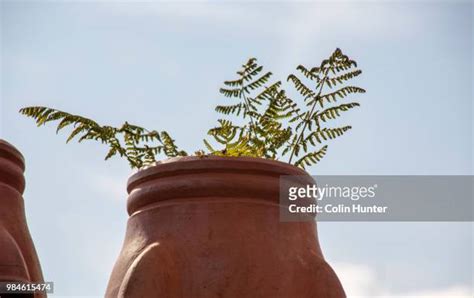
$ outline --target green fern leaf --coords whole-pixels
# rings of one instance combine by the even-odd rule
[[[320,112],[314,114],[312,119],[319,122],[319,120],[325,122],[329,119],[335,119],[340,116],[340,112],[344,112],[356,107],[359,107],[360,105],[359,103],[353,102],[354,103],[343,104],[330,108],[324,110]]]
[[[302,82],[299,78],[292,74],[288,76],[288,81],[294,82],[293,83],[296,89],[305,99],[305,100],[308,98],[312,98],[316,96],[316,93],[313,91]]]
[[[305,166],[310,166],[315,164],[319,162],[326,154],[328,146],[326,145],[319,150],[315,152],[311,152],[306,154],[302,158],[295,162],[295,165],[304,169],[307,167]]]
[[[298,65],[297,68],[305,77],[311,80],[318,82],[320,81],[320,78],[318,74],[319,72],[319,68],[314,68],[311,70],[309,70],[302,65]]]
[[[313,145],[315,145],[315,141],[319,143],[321,143],[330,139],[334,139],[340,136],[341,136],[347,131],[353,127],[350,126],[343,126],[345,127],[337,128],[325,128],[312,132],[306,137],[302,143],[303,144],[307,144],[305,143],[309,142]]]

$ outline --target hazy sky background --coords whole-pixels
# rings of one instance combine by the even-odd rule
[[[33,121],[17,114],[18,108],[28,105],[45,105],[90,117],[103,124],[120,125],[124,120],[158,130],[167,129],[182,147],[191,152],[200,148],[207,129],[216,123],[215,105],[223,100],[217,91],[224,79],[234,79],[234,72],[248,58],[254,56],[279,79],[285,80],[298,64],[316,65],[338,47],[357,60],[364,73],[356,83],[368,89],[366,95],[351,98],[361,101],[362,107],[345,115],[344,121],[354,126],[351,132],[330,144],[328,154],[319,165],[308,170],[312,174],[454,175],[473,174],[473,2],[420,2],[235,2],[231,3],[205,2],[91,2],[1,1],[1,73],[0,136],[17,146],[25,155],[27,163],[25,199],[29,226],[42,264],[45,280],[54,281],[57,296],[102,296],[123,240],[127,216],[125,208],[127,176],[131,173],[125,161],[114,159],[104,164],[106,148],[96,143],[65,144],[65,134],[56,137],[54,127],[35,128]],[[323,223],[318,224],[320,241],[325,255],[340,277],[349,296],[413,296],[440,297],[472,296],[473,272],[473,223]]]

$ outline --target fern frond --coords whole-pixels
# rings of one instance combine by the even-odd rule
[[[175,140],[171,138],[169,134],[165,131],[161,131],[160,135],[163,146],[164,151],[167,156],[170,157],[183,156],[187,156],[187,152],[178,150],[178,148],[175,143]]]
[[[226,97],[230,97],[228,98],[234,97],[241,98],[242,94],[243,94],[243,90],[240,88],[230,89],[224,88],[220,88],[219,91],[222,94]]]
[[[314,68],[310,70],[309,70],[305,67],[302,65],[298,65],[297,68],[305,77],[311,80],[318,82],[320,81],[320,78],[318,74],[319,72],[319,68]]]
[[[237,70],[237,74],[241,75],[243,73],[252,71],[257,68],[258,68],[258,66],[256,62],[258,60],[254,57],[251,58],[250,57],[246,63],[242,65],[242,70],[238,71]]]
[[[264,120],[270,119],[274,121],[279,122],[284,119],[290,118],[290,122],[294,121],[302,116],[300,114],[300,110],[296,103],[286,96],[286,94],[283,89],[282,91],[273,90],[272,95],[271,93],[272,98],[270,98],[268,106],[265,112],[262,116]]]
[[[328,83],[332,84],[332,86],[334,86],[338,84],[338,83],[341,84],[360,75],[363,72],[360,70],[354,70],[335,77],[328,77]]]
[[[351,126],[343,126],[345,127],[335,128],[325,128],[312,132],[306,137],[302,143],[302,144],[306,144],[308,142],[312,144],[313,145],[315,145],[315,142],[321,143],[330,139],[334,139],[338,137],[343,135],[344,133],[352,128]]]
[[[216,106],[215,110],[220,113],[227,115],[233,114],[239,116],[243,108],[243,104],[241,103],[239,103],[234,105],[220,106],[222,105]]]
[[[151,165],[152,164],[157,161],[156,160],[155,157],[157,153],[157,148],[150,147],[147,145],[146,144],[144,150],[143,148],[144,153],[143,158],[143,166]]]
[[[67,144],[70,141],[77,135],[87,129],[86,128],[83,124],[81,124],[75,128],[71,133],[67,139],[66,142]]]
[[[269,101],[271,100],[275,91],[278,91],[282,84],[282,82],[280,81],[278,81],[269,86],[264,88],[264,90],[262,91],[253,98],[252,100],[256,100],[254,101],[259,102]]]
[[[227,81],[223,83],[230,85],[236,86],[236,88],[228,89],[230,88],[220,88],[220,93],[227,97],[232,97],[241,98],[245,94],[249,94],[251,90],[257,89],[263,86],[269,79],[272,75],[272,72],[268,72],[263,75],[255,80],[246,85],[243,85],[243,81],[250,80],[250,76],[242,77],[238,80],[234,81]]]
[[[251,157],[260,157],[262,156],[262,152],[256,147],[255,146],[251,146],[249,138],[246,136],[241,136],[235,142],[227,144],[225,149],[224,152],[225,156],[238,157],[244,156]]]
[[[287,80],[292,82],[294,85],[296,89],[305,99],[305,100],[308,98],[312,98],[316,96],[316,93],[313,91],[307,86],[297,77],[295,75],[291,74],[292,75],[289,75]]]
[[[117,149],[113,147],[111,147],[108,152],[105,158],[105,160],[107,160],[117,154]]]
[[[257,59],[255,58],[250,58],[247,63],[242,66],[242,70],[238,71],[237,72],[238,75],[242,77],[243,81],[247,81],[246,82],[250,81],[262,71],[263,67],[264,66],[259,66],[257,63]]]
[[[308,101],[308,105],[312,105],[316,103],[322,108],[324,107],[324,102],[330,103],[333,102],[337,102],[337,98],[341,98],[340,99],[344,98],[350,94],[361,93],[366,93],[365,89],[359,87],[353,86],[345,86],[333,92],[328,93],[312,99]]]
[[[353,102],[354,103],[343,104],[330,108],[324,110],[313,115],[313,120],[317,121],[321,120],[321,121],[325,122],[329,119],[335,119],[340,116],[340,112],[344,112],[356,107],[359,107],[360,105],[359,103]]]
[[[289,160],[291,162],[293,157],[298,155],[301,150],[307,152],[308,146],[338,137],[350,128],[349,126],[338,128],[320,128],[320,121],[325,122],[329,119],[334,119],[340,116],[340,112],[346,111],[359,105],[358,103],[342,104],[338,106],[319,111],[315,108],[318,104],[322,109],[327,103],[336,102],[338,98],[343,98],[353,93],[365,93],[364,89],[354,86],[343,86],[337,90],[324,94],[324,89],[332,88],[339,84],[343,84],[352,79],[360,75],[362,71],[352,68],[357,67],[357,63],[344,54],[338,47],[330,56],[329,58],[322,61],[319,66],[309,69],[301,65],[296,68],[307,78],[317,83],[314,89],[306,85],[298,78],[292,74],[288,78],[294,85],[296,89],[304,98],[306,104],[309,109],[298,119],[295,130],[298,134],[297,138],[293,137],[289,145],[283,150],[283,154],[291,152]],[[335,75],[329,77],[329,72]],[[302,159],[298,164],[304,164]],[[312,130],[315,125],[315,131]],[[307,156],[309,159],[312,155]]]
[[[343,54],[341,50],[337,48],[330,57],[329,59],[324,60],[321,64],[320,69],[328,71],[330,71],[334,74],[335,74],[341,71],[345,71],[353,67],[357,67],[357,63],[346,55]]]
[[[220,125],[220,126],[213,128],[208,131],[208,134],[214,137],[215,140],[220,143],[225,145],[231,143],[234,139],[236,137],[237,133],[242,131],[244,129],[241,127],[233,125],[231,121],[223,119],[219,119],[218,121]]]
[[[243,76],[239,78],[234,80],[230,80],[224,81],[224,84],[227,86],[231,87],[235,87],[242,86],[244,82]]]
[[[126,122],[119,128],[108,126],[101,126],[96,122],[88,118],[45,107],[25,107],[19,112],[36,120],[37,125],[43,125],[48,122],[55,121],[59,121],[56,131],[57,133],[62,129],[70,125],[74,126],[66,141],[67,143],[79,136],[78,142],[85,140],[96,140],[108,145],[109,149],[105,158],[106,160],[117,154],[126,158],[129,162],[132,168],[139,168],[154,161],[157,154],[163,152],[169,157],[186,155],[186,151],[180,151],[175,144],[173,139],[165,132],[149,131],[139,126],[130,124]],[[156,146],[151,146],[146,143],[157,140],[160,144]],[[124,146],[122,146],[118,136],[123,137]],[[138,145],[142,143],[145,143],[142,147]]]
[[[247,94],[250,90],[254,90],[260,87],[264,86],[264,84],[268,82],[268,81],[272,75],[272,73],[270,72],[268,72],[263,75],[250,83],[243,87],[244,90]]]
[[[310,166],[315,164],[319,162],[326,154],[328,146],[324,145],[320,150],[313,152],[308,153],[302,157],[302,158],[295,162],[295,165],[304,169],[307,167],[305,166]]]

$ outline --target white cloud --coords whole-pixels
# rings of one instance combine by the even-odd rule
[[[473,295],[472,291],[470,291],[468,287],[462,286],[453,286],[445,289],[431,290],[427,290],[415,292],[408,293],[403,296],[403,297],[410,298],[422,298],[447,297],[451,298],[458,297],[473,297]]]
[[[279,45],[275,48],[276,54],[285,53],[280,58],[281,65],[292,65],[296,59],[301,62],[306,57],[315,57],[314,49],[322,48],[321,45],[331,45],[331,49],[337,46],[342,42],[358,44],[368,40],[380,43],[399,39],[408,42],[420,35],[427,23],[428,13],[422,12],[410,3],[389,3],[345,1],[327,2],[271,2],[262,1],[255,3],[242,1],[236,3],[208,2],[199,1],[185,2],[179,2],[139,3],[103,3],[99,11],[105,15],[145,20],[150,24],[171,24],[172,30],[186,34],[192,33],[193,24],[198,24],[202,34],[219,32],[226,35],[243,38],[250,42],[254,36],[260,39],[264,35],[267,39],[277,38]],[[321,49],[325,55],[328,49]]]
[[[336,264],[332,265],[345,289],[347,295],[351,297],[355,297],[367,295],[375,290],[376,284],[376,276],[374,271],[370,267],[363,265],[351,264],[345,263],[343,264]]]
[[[346,295],[350,298],[365,298],[369,297],[386,298],[433,298],[437,297],[441,298],[472,298],[473,294],[472,289],[465,285],[454,285],[448,288],[434,289],[422,289],[415,291],[400,293],[394,293],[384,287],[384,284],[378,280],[377,275],[374,269],[366,265],[346,263],[336,263],[332,265],[345,289]]]
[[[414,33],[423,22],[423,14],[409,6],[412,3],[389,3],[350,1],[323,2],[319,1],[281,1],[277,2],[263,1],[257,2],[245,1],[229,3],[202,1],[178,1],[174,2],[160,1],[158,2],[111,2],[102,3],[101,9],[103,13],[121,16],[140,17],[156,17],[179,23],[196,21],[205,22],[214,27],[218,23],[222,25],[239,25],[241,30],[250,29],[254,30],[263,29],[269,32],[276,33],[291,34],[297,37],[305,38],[308,32],[316,32],[328,35],[332,35],[338,32],[349,31],[354,33],[356,38],[364,36],[376,38],[388,38],[392,39],[397,36]]]

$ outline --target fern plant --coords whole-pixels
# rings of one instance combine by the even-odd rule
[[[300,108],[295,101],[290,98],[282,87],[283,81],[271,82],[272,73],[264,71],[255,58],[250,59],[238,70],[236,79],[224,81],[224,86],[219,90],[222,95],[233,102],[226,105],[219,105],[214,109],[224,117],[218,120],[218,125],[207,132],[220,147],[218,149],[205,139],[204,144],[208,151],[199,150],[194,153],[199,156],[213,155],[233,157],[246,156],[273,159],[285,159],[290,163],[302,168],[315,164],[325,156],[328,146],[326,142],[341,136],[349,130],[352,126],[326,127],[327,123],[340,117],[342,113],[359,106],[357,102],[340,103],[339,101],[352,94],[366,92],[362,88],[346,84],[361,73],[355,61],[344,55],[340,49],[336,49],[329,58],[324,60],[317,66],[311,68],[300,65],[296,68],[302,78],[295,74],[290,74],[287,79],[303,99],[304,107]],[[68,126],[74,126],[66,142],[77,137],[79,142],[86,140],[100,141],[110,147],[105,160],[115,155],[126,158],[132,168],[140,168],[154,163],[158,155],[162,154],[168,157],[185,156],[189,154],[179,149],[169,134],[165,131],[150,130],[125,122],[121,127],[103,126],[91,119],[50,108],[34,106],[22,108],[21,113],[36,120],[38,126],[54,121],[58,121],[57,132]]]

